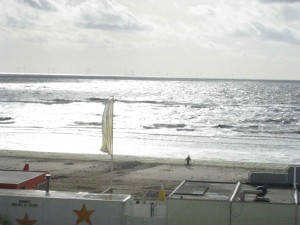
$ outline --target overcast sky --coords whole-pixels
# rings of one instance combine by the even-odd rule
[[[64,73],[87,74],[130,74],[148,76],[166,76],[216,78],[280,79],[300,79],[300,0],[155,0],[13,0],[0,0],[0,72]]]

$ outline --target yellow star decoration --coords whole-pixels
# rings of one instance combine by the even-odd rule
[[[91,225],[92,225],[91,221],[90,220],[90,216],[96,211],[94,210],[87,210],[85,204],[83,204],[81,210],[72,210],[77,214],[78,218],[76,222],[76,224],[78,224],[84,221],[88,224]]]
[[[23,219],[16,219],[16,221],[17,221],[19,225],[32,225],[38,221],[36,220],[29,220],[27,213],[25,213],[25,215]]]

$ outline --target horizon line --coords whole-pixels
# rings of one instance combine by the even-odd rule
[[[235,80],[240,81],[238,80],[251,81],[300,81],[300,80],[288,79],[270,79],[248,78],[221,78],[215,77],[217,78],[203,77],[178,77],[156,76],[145,76],[129,74],[120,75],[101,75],[97,74],[65,73],[37,73],[7,72],[0,72],[0,78],[8,78],[13,75],[16,78],[46,78],[53,79],[51,78],[67,79],[71,78],[76,79],[111,79],[134,80],[155,80],[186,81],[190,81],[213,80]]]

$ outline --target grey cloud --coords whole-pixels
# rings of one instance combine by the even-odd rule
[[[4,5],[4,6],[6,10],[2,13],[0,17],[0,21],[4,26],[8,28],[27,29],[35,28],[43,24],[44,27],[47,23],[47,21],[43,22],[42,21],[41,16],[44,12],[43,11],[47,10],[47,11],[56,9],[55,8],[55,6],[51,4],[51,1],[41,0],[19,0],[12,2],[15,4],[8,4]],[[31,8],[24,8],[24,4],[26,5],[30,5]],[[38,7],[39,11],[36,10]]]
[[[23,20],[19,18],[11,16],[7,16],[5,19],[5,25],[8,27],[12,28],[27,29],[25,28],[33,27],[34,25],[34,24],[27,20]]]
[[[251,37],[259,35],[258,34],[258,32],[256,28],[252,25],[245,25],[241,28],[238,28],[234,30],[232,34],[234,37],[243,38]]]
[[[128,31],[137,31],[146,30],[150,27],[146,25],[140,20],[131,13],[124,7],[112,1],[103,0],[98,2],[94,2],[93,1],[94,5],[90,4],[81,9],[81,14],[80,19],[77,24],[82,27],[89,29],[111,30]]]
[[[24,40],[28,42],[35,43],[39,43],[39,44],[43,43],[47,43],[48,42],[46,37],[38,35],[26,34],[28,35],[24,37]]]
[[[299,33],[291,29],[287,28],[277,28],[263,25],[263,24],[258,23],[254,24],[254,25],[258,31],[261,38],[272,41],[276,41],[281,42],[298,45],[300,44],[300,37]]]
[[[295,21],[300,19],[300,10],[298,7],[297,9],[294,7],[284,7],[282,10],[282,14],[285,20],[291,21]]]
[[[268,25],[266,25],[259,23],[253,23],[253,24],[243,27],[243,29],[236,29],[233,33],[234,37],[245,38],[257,37],[263,39],[263,40],[280,42],[285,43],[296,45],[300,45],[300,34],[298,31],[290,29],[291,28],[280,28]]]
[[[79,25],[85,28],[91,29],[110,30],[130,31],[139,31],[147,29],[136,21],[128,19],[127,21],[122,20],[122,19],[115,16],[107,15],[103,15],[103,20],[87,19],[85,18]],[[111,20],[109,22],[109,19],[113,19]]]
[[[260,0],[260,2],[265,3],[283,3],[287,4],[294,3],[300,3],[300,0]]]
[[[24,3],[32,7],[33,8],[40,10],[47,11],[57,11],[57,8],[54,3],[50,0],[20,0]]]

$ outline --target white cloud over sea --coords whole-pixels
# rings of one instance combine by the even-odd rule
[[[126,1],[121,0],[0,0],[0,72],[37,72],[115,74],[124,74],[149,75],[221,78],[288,79],[300,79],[299,73],[300,69],[299,61],[300,57],[300,1],[294,0],[243,0],[239,1],[223,0],[216,1],[200,0],[166,0],[162,1],[148,0],[141,2],[137,0]]]

